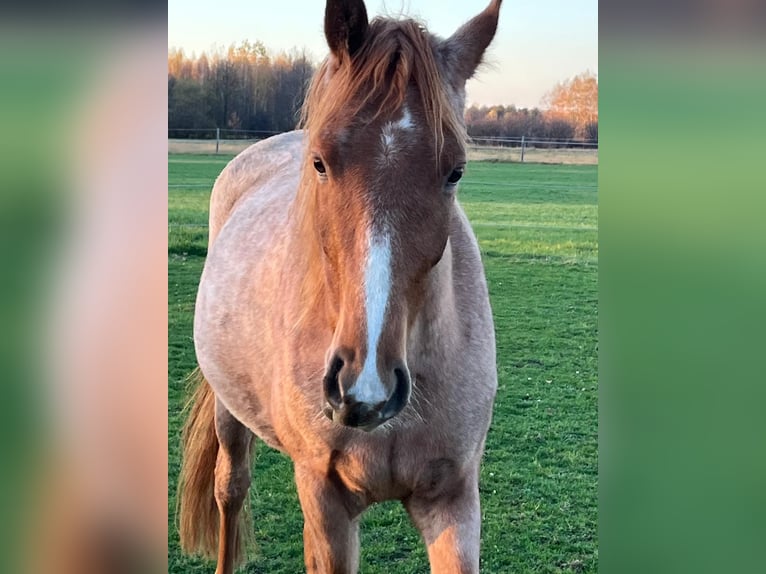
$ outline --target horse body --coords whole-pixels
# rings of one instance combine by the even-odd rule
[[[199,364],[215,393],[233,415],[269,445],[284,452],[300,464],[307,464],[326,474],[335,468],[361,500],[369,502],[397,498],[416,489],[435,462],[450,467],[456,478],[467,472],[473,472],[489,421],[496,385],[494,332],[478,247],[463,211],[456,202],[446,252],[429,275],[425,304],[413,325],[408,341],[407,360],[414,379],[413,399],[397,417],[374,434],[338,426],[320,414],[321,394],[326,351],[334,334],[328,329],[294,329],[304,307],[298,282],[284,279],[298,277],[300,260],[290,252],[297,238],[290,233],[297,227],[290,221],[304,144],[302,132],[291,132],[254,145],[234,159],[218,178],[211,200],[211,247],[200,284],[195,320],[195,342]],[[250,175],[244,181],[237,175],[241,173]],[[470,388],[471,398],[466,400],[466,388]],[[228,218],[219,216],[229,208]]]
[[[308,572],[356,572],[359,558],[358,518],[372,502],[400,499],[426,542],[433,572],[478,572],[480,523],[478,473],[497,385],[492,315],[477,242],[455,195],[465,164],[463,109],[465,81],[472,75],[495,31],[500,4],[497,0],[445,41],[430,35],[416,21],[368,20],[362,0],[328,0],[324,29],[332,54],[315,75],[304,109],[304,130],[281,135],[250,147],[227,165],[217,180],[211,197],[209,247],[195,309],[194,339],[200,370],[203,374],[184,433],[184,458],[180,486],[181,543],[185,550],[218,555],[218,574],[230,574],[241,552],[241,511],[250,482],[249,454],[255,436],[291,457],[304,519],[304,556]]]

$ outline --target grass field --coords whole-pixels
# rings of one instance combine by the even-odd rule
[[[499,388],[481,472],[482,530],[482,573],[597,572],[597,167],[591,166],[478,163],[470,164],[458,194],[479,239],[491,296],[497,335]],[[181,410],[185,399],[184,378],[195,365],[192,337],[192,318],[196,289],[206,250],[207,203],[213,181],[231,156],[169,155],[169,527],[168,556],[170,573],[214,572],[213,564],[181,555],[174,522],[175,488],[180,465]],[[294,574],[302,571],[302,518],[294,486],[290,460],[259,443],[256,453],[250,501],[253,512],[257,545],[245,572]],[[428,573],[426,551],[400,504],[392,502],[373,507],[364,517],[361,530],[362,548],[360,572],[367,574]]]

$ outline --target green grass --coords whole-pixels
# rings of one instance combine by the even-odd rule
[[[471,163],[458,194],[479,238],[491,296],[497,334],[499,388],[481,472],[482,528],[482,571],[489,573],[597,572],[597,168],[593,166],[561,166],[522,164]],[[179,437],[185,393],[184,378],[195,365],[191,335],[194,300],[206,250],[207,201],[214,179],[231,157],[187,155],[169,155],[169,549],[169,573],[214,572],[214,564],[181,555],[174,523],[175,489],[180,462]],[[257,545],[246,573],[293,573],[302,571],[302,519],[288,458],[259,443],[255,457],[251,497]],[[371,508],[363,519],[361,572],[367,574],[428,572],[426,550],[399,503],[391,502]]]

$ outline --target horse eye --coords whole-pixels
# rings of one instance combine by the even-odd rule
[[[455,184],[462,178],[463,174],[463,170],[462,168],[458,168],[458,169],[453,170],[447,180],[448,183],[453,185]]]
[[[313,165],[316,171],[321,174],[326,174],[326,169],[323,163],[320,159],[316,158],[317,159],[314,159]]]

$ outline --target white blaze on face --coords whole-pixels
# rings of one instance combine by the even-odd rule
[[[373,404],[379,403],[388,399],[388,394],[379,377],[377,366],[377,350],[384,323],[391,287],[391,246],[389,234],[385,233],[378,235],[370,232],[368,253],[364,279],[367,338],[367,350],[364,364],[361,372],[356,382],[350,391],[357,401]]]

